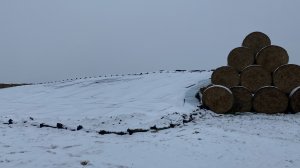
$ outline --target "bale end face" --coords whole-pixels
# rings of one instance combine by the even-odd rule
[[[218,85],[220,85],[228,87],[228,88],[239,85],[240,81],[239,73],[232,67],[228,66],[222,66],[224,67],[217,68],[213,73],[211,79],[213,84]]]
[[[234,103],[232,108],[231,111],[234,112],[250,112],[252,108],[252,94],[249,89],[246,88],[242,86],[237,86],[230,88],[230,89],[233,94],[234,99]]]
[[[248,35],[247,35],[243,41],[242,46],[247,47],[252,49],[257,53],[263,48],[267,46],[271,45],[271,41],[269,37],[265,34],[261,32],[253,32]]]
[[[272,114],[279,113],[283,113],[287,111],[289,101],[287,96],[284,92],[280,91],[277,87],[271,86],[266,86],[268,87],[263,87],[258,90],[255,94],[253,100],[253,107],[256,112],[263,113]]]
[[[249,48],[245,47],[240,47],[233,49],[229,54],[227,59],[228,65],[234,68],[238,71],[240,72],[243,69],[248,66],[254,64],[255,58],[255,54],[253,50]]]
[[[215,85],[208,88],[203,92],[202,99],[202,103],[215,113],[224,114],[230,111],[233,105],[234,100],[232,92],[227,88],[223,86],[217,85]]]
[[[253,93],[258,89],[264,86],[270,86],[272,83],[272,78],[271,73],[270,73],[265,70],[261,66],[257,65],[253,65],[246,67],[241,73],[241,85],[247,88]]]
[[[298,65],[290,64],[286,64],[279,67],[274,71],[273,76],[273,81],[274,85],[284,92],[286,93],[290,93],[293,89],[299,86],[300,86],[300,66]]]
[[[256,62],[259,66],[260,65],[269,72],[273,72],[280,66],[288,63],[289,59],[289,57],[287,51],[283,48],[279,46],[271,45],[262,49],[256,56]]]

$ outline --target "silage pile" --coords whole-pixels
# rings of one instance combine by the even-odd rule
[[[212,85],[204,89],[200,94],[202,98],[202,104],[211,110],[217,113],[248,112],[268,113],[268,114],[292,112],[300,112],[300,65],[288,64],[289,60],[289,56],[286,50],[282,47],[276,45],[272,45],[269,37],[265,34],[261,32],[253,32],[246,36],[242,43],[242,47],[237,47],[230,52],[227,59],[229,64],[218,68],[212,73],[211,80]]]

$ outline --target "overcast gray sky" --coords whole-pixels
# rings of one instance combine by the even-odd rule
[[[107,74],[125,74],[135,72],[141,72],[156,71],[162,69],[172,70],[179,69],[210,69],[227,64],[227,56],[231,49],[240,46],[244,37],[252,31],[261,31],[269,35],[273,44],[279,45],[285,48],[290,56],[290,63],[300,64],[300,0],[246,0],[161,0],[96,0],[0,0],[0,82],[43,82],[77,77],[96,76]]]

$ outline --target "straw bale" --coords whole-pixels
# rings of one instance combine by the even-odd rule
[[[237,86],[230,88],[230,89],[232,93],[234,98],[234,102],[233,106],[231,110],[233,112],[250,112],[252,108],[252,94],[249,89],[246,88],[242,86]]]
[[[273,114],[278,113],[282,113],[287,111],[288,105],[289,100],[287,95],[276,87],[272,86],[266,86],[268,87],[263,87],[258,90],[257,91],[254,96],[253,101],[253,107],[256,112],[262,113]]]
[[[258,65],[262,65],[268,72],[273,72],[280,66],[284,64],[287,64],[289,60],[289,57],[287,51],[283,48],[279,46],[271,45],[262,49],[256,56],[256,62]]]
[[[223,86],[218,85],[214,85],[206,89],[203,93],[202,97],[202,101],[203,105],[207,106],[209,109],[217,113],[222,114],[229,112],[233,105],[234,100],[232,92],[227,88]]]
[[[213,73],[211,79],[213,84],[218,85],[222,85],[228,87],[228,88],[239,85],[240,81],[239,73],[232,67],[228,66],[223,66],[221,67],[216,69]]]
[[[228,64],[228,65],[233,67],[238,71],[240,72],[243,69],[248,66],[254,64],[255,59],[255,55],[254,50],[246,47],[239,47],[234,49],[229,53],[227,60]]]
[[[241,72],[241,85],[247,88],[253,93],[258,89],[261,87],[266,86],[270,86],[272,83],[272,78],[271,73],[267,72],[262,66],[256,65],[251,65],[247,67]]]
[[[299,86],[300,86],[300,67],[299,65],[291,64],[286,64],[279,67],[274,71],[273,76],[273,80],[274,86],[278,87],[281,90],[286,93],[290,93],[292,90],[293,89]]]
[[[263,48],[267,46],[271,45],[271,41],[269,37],[265,34],[261,32],[253,32],[248,35],[247,35],[243,41],[242,46],[247,47],[253,49],[255,53],[257,53]]]

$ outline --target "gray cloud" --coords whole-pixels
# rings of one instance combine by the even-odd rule
[[[118,74],[136,72],[156,71],[162,69],[208,69],[227,64],[227,55],[230,50],[241,45],[243,38],[249,33],[256,30],[264,32],[269,35],[273,43],[285,47],[290,55],[290,62],[300,64],[300,53],[298,45],[300,41],[300,23],[297,18],[299,14],[300,3],[296,0],[286,1],[280,0],[268,1],[254,0],[250,1],[230,0],[225,1],[219,0],[153,0],[149,1],[141,0],[125,0],[105,1],[91,0],[87,1],[73,0],[2,0],[0,4],[0,72],[1,82],[32,82],[49,81],[84,76],[94,76],[106,74]]]

